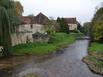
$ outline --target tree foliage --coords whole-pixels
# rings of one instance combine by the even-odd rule
[[[81,24],[78,22],[77,23],[77,30],[80,30],[78,31],[83,32],[83,28]]]
[[[65,20],[64,18],[57,18],[57,22],[59,23],[60,27],[60,31],[65,33],[69,34],[69,29],[68,25]]]
[[[4,7],[6,10],[9,17],[10,25],[10,30],[11,32],[15,32],[16,27],[15,29],[15,27],[20,23],[19,19],[19,15],[22,14],[17,12],[19,11],[15,8],[22,6],[18,1],[10,0],[0,0],[0,7]],[[16,5],[19,3],[19,6]],[[19,9],[20,9],[20,8],[19,7]]]
[[[15,1],[14,4],[16,12],[18,15],[22,15],[23,11],[24,13],[23,7],[19,1]]]
[[[51,24],[54,31],[57,32],[58,32],[60,27],[59,28],[59,24],[55,21],[57,20],[52,19],[54,18],[52,16],[50,19],[50,24]]]
[[[92,22],[85,22],[83,25],[83,33],[86,35],[90,35],[91,23]]]
[[[9,53],[11,44],[10,33],[10,26],[9,17],[5,8],[4,7],[0,7],[0,36],[1,40],[0,38],[0,43],[3,47],[3,56],[7,56],[11,53]]]
[[[92,26],[91,31],[92,29],[91,35],[93,39],[93,40],[98,41],[102,41],[103,43],[103,7],[99,9],[98,9],[94,16],[93,20],[92,21]]]
[[[15,8],[15,1],[11,0],[0,0],[0,46],[3,46],[3,56],[8,56],[10,54],[11,42],[11,32],[13,32],[15,26],[18,25],[19,21],[18,16],[18,14]]]

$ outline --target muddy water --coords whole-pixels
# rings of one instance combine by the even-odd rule
[[[12,77],[26,77],[26,75],[31,74],[38,74],[39,76],[40,77],[102,77],[100,76],[95,74],[90,71],[86,65],[86,63],[85,65],[82,61],[82,58],[87,55],[88,40],[77,40],[75,43],[69,46],[67,47],[69,48],[65,48],[63,53],[61,52],[56,55],[52,58],[45,61],[43,61],[39,63],[35,62],[36,61],[32,58],[26,61],[26,63],[19,65],[15,67],[10,70],[10,73],[12,73]],[[1,76],[3,77],[9,77],[7,76]],[[1,74],[0,77],[3,73],[2,74],[0,73]]]

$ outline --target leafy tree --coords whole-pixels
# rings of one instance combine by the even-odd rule
[[[10,31],[13,32],[14,32],[16,28],[15,29],[16,25],[18,25],[20,21],[19,22],[19,17],[20,13],[19,15],[16,8],[16,4],[15,6],[16,2],[12,0],[0,0],[0,7],[4,7],[6,10],[9,17],[10,25]]]
[[[10,33],[10,24],[9,17],[5,8],[4,7],[0,7],[0,39],[1,37],[0,41],[1,39],[0,43],[3,47],[3,56],[7,56],[11,53],[9,53],[11,44]]]
[[[60,26],[60,30],[61,32],[65,32],[65,33],[69,34],[69,29],[68,25],[65,20],[64,18],[57,18],[57,22],[58,22]]]
[[[92,22],[85,22],[83,25],[83,33],[86,35],[90,35],[91,23]]]
[[[11,41],[11,32],[15,29],[13,27],[17,25],[18,25],[19,21],[18,23],[18,15],[15,9],[15,5],[14,7],[15,3],[13,0],[0,0],[0,45],[3,46],[3,56],[7,56],[10,55]]]
[[[50,23],[52,27],[55,32],[58,32],[60,27],[59,26],[59,25],[53,17],[49,17],[50,20],[49,25]]]
[[[23,11],[24,13],[23,7],[19,1],[15,1],[14,4],[15,9],[17,14],[20,15],[22,15]]]
[[[103,43],[103,7],[99,8],[101,9],[98,9],[94,16],[93,20],[92,21],[92,25],[91,32],[92,30],[91,35],[92,39],[96,41],[102,41]]]
[[[12,2],[12,7],[14,7],[8,10],[9,17],[10,15],[9,19],[11,23],[11,32],[13,33],[14,32],[18,32],[16,30],[21,21],[20,22],[20,17],[21,17],[24,10],[23,11],[23,7],[19,1],[12,1],[14,0],[10,1]]]
[[[78,21],[77,26],[77,30],[80,30],[78,31],[83,32],[83,27],[82,26]]]

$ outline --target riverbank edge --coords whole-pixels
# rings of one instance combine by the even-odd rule
[[[2,69],[5,70],[6,69],[9,70],[11,68],[15,67],[15,66],[22,64],[22,63],[25,63],[30,57],[34,57],[35,62],[41,62],[49,59],[54,57],[55,55],[62,54],[65,48],[66,48],[77,40],[76,39],[72,42],[68,44],[66,44],[57,49],[55,53],[47,54],[46,55],[16,55],[16,56],[12,56],[7,58],[2,58],[0,59],[0,70],[2,70]],[[20,60],[22,60],[22,61],[19,62],[16,62],[16,60],[15,59],[19,58]],[[24,58],[28,57],[29,58],[24,60]],[[21,59],[20,58],[21,58]],[[24,60],[24,61],[23,60]]]
[[[86,56],[82,59],[83,62],[88,65],[87,65],[89,69],[94,73],[103,76],[103,62],[102,62],[102,68],[100,68],[101,66],[99,63],[101,62],[100,60],[101,60],[101,57],[100,57],[101,55],[100,51],[103,51],[102,48],[103,48],[103,45],[99,43],[96,42],[89,42],[88,49],[87,49],[87,56]],[[99,64],[99,65],[98,64]]]
[[[86,60],[84,56],[83,61],[86,65],[87,63],[87,65],[90,70],[91,71],[96,74],[103,76],[103,72],[102,74],[99,70],[98,71],[96,67],[95,69],[92,65],[92,63]],[[99,68],[98,67],[98,69],[99,69]]]
[[[92,52],[91,54],[88,50],[88,55],[83,58],[82,60],[88,67],[93,73],[103,76],[103,69],[101,72],[100,68],[95,66],[95,62],[91,61],[92,60],[86,59],[91,56],[92,56]]]

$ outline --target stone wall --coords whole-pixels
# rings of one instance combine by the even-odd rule
[[[13,33],[11,34],[12,46],[19,45],[17,44],[22,44],[30,42],[33,42],[33,38],[32,35],[37,32],[44,33],[45,31],[43,29],[43,25],[37,24],[29,25],[31,24],[23,24],[25,25],[20,25],[18,28],[18,33]]]

